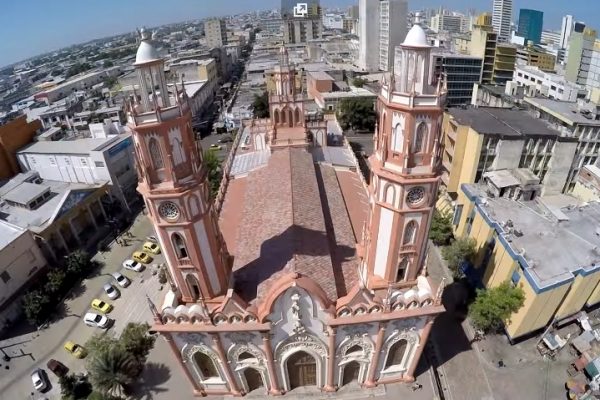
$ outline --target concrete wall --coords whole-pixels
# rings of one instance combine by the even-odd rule
[[[521,139],[522,140],[500,140],[498,144],[496,157],[490,169],[490,170],[513,169],[519,168],[519,164],[523,148],[525,141]]]
[[[560,194],[562,191],[568,178],[572,162],[574,160],[578,142],[556,142],[553,153],[548,165],[548,171],[545,176],[543,182],[543,195]]]
[[[0,276],[5,278],[0,280],[0,306],[18,291],[22,288],[35,273],[46,265],[46,261],[35,241],[30,231],[23,231],[19,236],[0,251]],[[1,226],[0,232],[5,232],[5,229],[13,230],[13,227],[7,227]]]

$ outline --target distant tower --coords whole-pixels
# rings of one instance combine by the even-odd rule
[[[271,94],[269,99],[270,115],[275,127],[298,127],[304,125],[304,113],[302,97],[296,90],[296,72],[294,66],[290,64],[288,52],[285,46],[281,46],[279,56],[279,65],[274,68],[274,77],[276,88],[275,93]]]
[[[133,133],[139,181],[138,191],[144,198],[148,212],[166,258],[180,301],[193,302],[201,298],[211,298],[227,292],[230,275],[230,259],[218,227],[217,219],[212,207],[206,169],[203,164],[201,148],[195,141],[191,125],[191,114],[185,92],[174,85],[170,94],[164,72],[164,63],[155,48],[148,32],[140,30],[141,42],[137,52],[135,66],[138,75],[141,98],[129,106],[128,121]]]
[[[561,31],[560,42],[560,47],[563,49],[567,49],[571,33],[573,30],[574,24],[573,15],[565,15],[562,19]]]
[[[446,90],[442,81],[433,82],[430,73],[430,58],[431,48],[428,44],[424,30],[418,24],[419,14],[415,24],[407,35],[404,43],[396,49],[394,68],[389,79],[383,85],[377,102],[378,122],[375,135],[375,153],[370,159],[372,174],[370,193],[370,213],[364,236],[362,274],[363,280],[369,289],[380,289],[416,279],[423,267],[427,248],[427,236],[437,196],[441,148],[440,135]]]
[[[511,27],[513,8],[513,4],[512,0],[494,0],[493,2],[492,25],[495,31],[498,35],[498,42],[509,42],[511,35]]]

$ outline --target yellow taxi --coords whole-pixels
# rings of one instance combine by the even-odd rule
[[[94,299],[91,303],[91,308],[92,308],[105,314],[111,312],[113,308],[113,306],[109,303],[107,303],[99,299]]]
[[[153,259],[150,255],[144,252],[140,251],[135,251],[132,256],[133,260],[134,260],[140,263],[146,264],[150,263]]]
[[[65,349],[76,358],[81,359],[87,356],[87,350],[83,347],[71,341],[67,341],[64,346]]]
[[[143,245],[143,250],[150,253],[155,254],[155,255],[160,254],[161,250],[158,244],[151,242],[145,242]]]

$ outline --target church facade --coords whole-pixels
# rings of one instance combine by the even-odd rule
[[[383,85],[377,104],[378,120],[375,135],[375,153],[370,160],[372,171],[371,184],[367,188],[356,169],[341,166],[322,155],[350,150],[328,148],[326,120],[306,114],[303,97],[293,86],[295,72],[283,47],[276,72],[276,91],[269,96],[271,119],[247,121],[241,134],[245,150],[238,150],[219,214],[212,203],[202,149],[194,140],[189,107],[182,86],[166,84],[162,62],[148,34],[143,31],[135,63],[141,94],[129,104],[128,121],[134,135],[139,187],[168,264],[171,289],[154,312],[154,330],[166,339],[190,383],[190,389],[196,396],[253,393],[281,395],[303,386],[331,393],[348,384],[369,388],[382,384],[412,381],[435,317],[445,310],[441,303],[442,285],[434,286],[426,274],[427,234],[436,199],[440,161],[440,130],[445,91],[443,84],[433,82],[428,64],[430,52],[422,27],[415,25],[397,51],[395,69]]]

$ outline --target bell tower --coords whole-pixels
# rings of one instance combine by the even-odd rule
[[[436,201],[441,157],[440,135],[446,90],[442,81],[434,82],[430,67],[430,49],[425,33],[417,22],[408,33],[403,44],[396,48],[394,68],[382,86],[377,103],[378,120],[374,137],[375,151],[370,160],[372,175],[370,187],[370,212],[363,236],[363,256],[361,273],[363,281],[369,289],[381,289],[414,281],[422,271],[426,254],[428,233]]]
[[[281,46],[279,56],[279,65],[274,68],[275,92],[270,94],[269,101],[271,119],[274,127],[299,127],[304,125],[304,118],[303,101],[301,93],[297,93],[296,86],[296,72],[294,66],[290,64],[288,51],[285,46]]]
[[[147,209],[168,264],[169,270],[177,289],[180,302],[194,302],[200,299],[210,299],[226,292],[230,280],[231,262],[211,203],[207,172],[202,159],[202,150],[195,140],[191,124],[191,113],[182,82],[181,87],[167,85],[164,70],[164,60],[160,57],[148,32],[143,29],[139,32],[141,40],[136,57],[135,67],[139,81],[139,91],[128,105],[128,123],[133,132],[137,170],[139,179],[138,192],[143,196]]]

